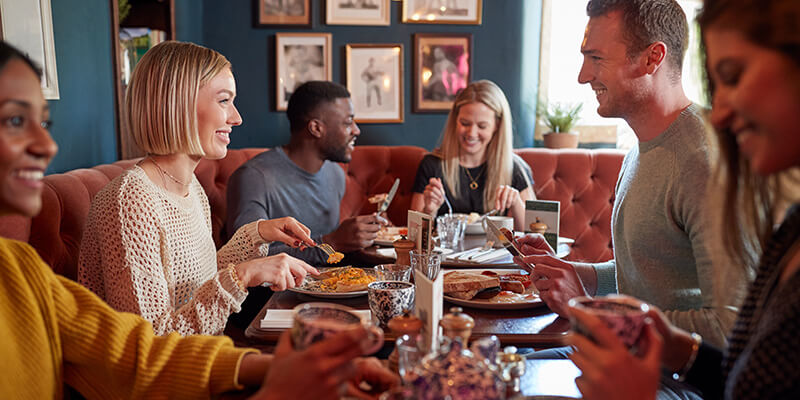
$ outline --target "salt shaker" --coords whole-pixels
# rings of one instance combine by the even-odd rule
[[[459,337],[461,338],[463,346],[466,346],[471,335],[472,330],[475,325],[474,319],[465,313],[461,307],[451,307],[449,313],[443,316],[440,322],[440,325],[443,330],[443,335],[452,339]]]
[[[521,389],[520,378],[525,374],[525,358],[521,355],[517,353],[518,349],[513,346],[507,346],[502,353],[498,353],[497,360],[502,372],[502,377],[506,384],[506,393],[508,399],[520,393]]]
[[[400,338],[404,335],[407,335],[412,338],[418,338],[424,323],[418,318],[410,314],[410,310],[404,310],[404,313],[391,319],[387,324],[391,332]],[[389,357],[389,368],[393,371],[398,372],[399,349],[396,345]]]
[[[409,240],[403,235],[402,238],[395,241],[393,243],[397,257],[396,264],[405,265],[411,265],[410,260],[410,251],[416,247],[416,242]]]

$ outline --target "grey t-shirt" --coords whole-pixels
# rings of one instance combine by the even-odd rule
[[[345,191],[345,175],[343,169],[335,163],[326,160],[320,170],[312,174],[299,167],[289,158],[281,147],[277,147],[258,155],[244,164],[231,175],[227,188],[227,213],[226,232],[234,232],[241,226],[259,219],[271,219],[289,216],[293,217],[311,229],[312,238],[319,243],[322,236],[334,231],[339,225],[339,207]],[[273,243],[270,247],[270,254],[286,253],[301,259],[313,265],[324,265],[324,253],[317,249],[308,249],[301,251],[279,243]]]

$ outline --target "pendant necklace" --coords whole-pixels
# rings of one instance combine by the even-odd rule
[[[471,190],[475,190],[477,189],[479,185],[478,185],[477,181],[482,175],[485,169],[485,165],[484,163],[484,168],[482,168],[477,176],[473,178],[469,170],[469,168],[463,167],[471,182],[470,182],[469,186]]]

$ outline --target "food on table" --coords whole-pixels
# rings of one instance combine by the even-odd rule
[[[514,273],[499,273],[492,271],[475,272],[469,271],[452,271],[444,274],[443,289],[444,295],[464,300],[482,299],[492,303],[511,303],[529,301],[539,299],[529,275]]]
[[[368,198],[368,202],[372,204],[376,204],[383,203],[386,199],[388,197],[388,193],[383,193],[379,194],[376,194]]]
[[[480,217],[480,215],[479,214],[475,212],[472,212],[468,214],[467,219],[467,224],[473,224],[477,222]]]
[[[500,288],[500,280],[496,277],[490,277],[479,273],[460,271],[453,271],[445,274],[443,278],[443,291],[446,295],[460,299],[469,300],[475,297],[480,292],[486,290],[495,291],[491,288]]]
[[[328,256],[327,260],[326,260],[328,264],[334,264],[340,262],[344,257],[343,253],[341,253],[337,251],[335,251]]]
[[[373,282],[377,279],[362,269],[347,266],[345,267],[332,268],[323,272],[315,278],[307,277],[306,283],[303,287],[304,289],[325,292],[329,292],[340,293],[366,290],[369,283]]]
[[[400,239],[404,236],[408,235],[408,229],[404,227],[389,226],[385,226],[380,229],[377,235],[377,240],[388,241],[392,242]]]

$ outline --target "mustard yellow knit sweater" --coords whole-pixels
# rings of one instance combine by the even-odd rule
[[[137,315],[114,311],[95,295],[77,283],[55,274],[28,244],[0,238],[0,399],[50,399],[63,397],[63,383],[69,384],[89,399],[138,398],[206,398],[213,394],[240,388],[235,380],[242,355],[255,350],[235,348],[227,337],[183,337],[175,333],[162,337],[154,336],[151,324]]]

